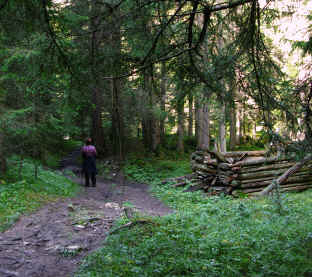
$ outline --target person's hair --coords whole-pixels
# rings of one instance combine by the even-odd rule
[[[91,138],[87,138],[85,142],[87,146],[88,145],[91,145],[92,141],[92,139]]]

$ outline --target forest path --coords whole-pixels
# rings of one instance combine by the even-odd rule
[[[0,277],[71,277],[77,270],[80,263],[84,257],[103,245],[104,240],[112,226],[114,221],[123,214],[123,203],[130,203],[141,213],[154,216],[160,216],[168,214],[173,211],[157,199],[150,195],[147,185],[128,181],[122,175],[114,180],[107,180],[101,177],[97,178],[97,187],[82,187],[82,191],[77,197],[48,204],[33,214],[23,217],[10,229],[0,235]],[[74,181],[82,185],[82,179],[75,178]]]

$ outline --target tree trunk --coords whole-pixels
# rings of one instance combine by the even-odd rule
[[[178,124],[178,143],[177,148],[178,152],[183,153],[184,151],[184,145],[183,141],[184,135],[184,98],[180,99],[179,99],[177,103]]]
[[[104,136],[104,132],[102,124],[102,116],[101,118],[103,100],[102,102],[102,94],[100,85],[98,67],[97,63],[98,49],[100,42],[100,33],[98,29],[98,26],[100,22],[100,17],[98,13],[101,9],[101,7],[97,1],[93,0],[91,2],[90,30],[91,37],[90,44],[91,70],[91,74],[93,82],[92,95],[92,104],[94,108],[92,115],[92,122],[91,135],[97,147],[99,153],[104,152],[105,145]]]
[[[167,82],[167,78],[166,65],[164,61],[161,65],[161,82],[160,87],[161,85],[160,92],[160,107],[162,114],[160,120],[159,126],[160,138],[161,143],[164,144],[165,140],[165,122],[166,106],[165,108],[166,100],[166,96]]]
[[[238,143],[241,144],[243,143],[243,112],[242,105],[240,104],[238,105],[237,116],[237,122],[238,138]]]
[[[150,151],[154,151],[155,149],[156,143],[154,142],[155,138],[155,120],[153,112],[153,106],[154,102],[153,97],[152,76],[152,68],[150,68],[144,71],[144,87],[143,120],[142,124],[143,128],[143,140],[146,148]]]
[[[210,112],[209,105],[208,103],[204,103],[201,108],[199,126],[200,124],[200,137],[198,146],[200,146],[198,148],[202,150],[208,150],[210,146]]]
[[[102,104],[101,98],[101,94],[100,89],[98,85],[95,85],[94,89],[93,87],[92,103],[94,107],[94,109],[92,115],[92,119],[91,138],[92,136],[94,142],[97,147],[99,153],[103,153],[105,149],[104,132],[102,124],[102,116],[101,118],[102,107],[101,102]]]
[[[196,96],[195,99],[195,135],[197,143],[197,147],[200,147],[200,123],[202,110],[198,96]]]
[[[188,136],[191,137],[193,136],[193,95],[191,94],[189,94],[189,109],[188,126]]]
[[[124,125],[122,113],[122,105],[120,97],[121,92],[120,85],[121,80],[119,79],[115,79],[115,78],[111,81],[112,85],[112,136],[113,148],[114,154],[117,154],[122,161],[124,158]]]
[[[150,99],[151,103],[152,121],[152,150],[155,154],[156,153],[161,140],[160,139],[160,118],[156,118],[154,112],[153,113],[153,108],[159,106],[159,103],[157,103],[158,97],[156,97],[154,88],[152,83],[151,90]]]
[[[222,103],[221,106],[220,116],[219,125],[219,132],[220,150],[222,152],[226,152],[226,126],[225,117],[226,119],[225,112],[226,112],[225,103]]]
[[[237,138],[236,131],[237,133],[236,126],[236,108],[235,103],[233,100],[232,103],[230,110],[230,146],[230,150],[234,150],[235,146],[236,146]]]
[[[113,78],[111,82],[112,84],[112,91],[111,89],[112,97],[112,130],[113,144],[114,154],[117,154],[121,160],[125,159],[124,158],[124,139],[124,125],[123,110],[123,106],[122,83],[122,79],[117,78]],[[114,28],[110,37],[111,43],[113,47],[114,54],[112,58],[112,67],[114,76],[117,77],[122,74],[121,47],[121,27],[119,23],[119,17],[120,13],[119,9],[116,9],[114,15],[115,15],[114,22]]]
[[[4,148],[4,139],[3,132],[4,131],[0,130],[0,171],[1,175],[4,175],[6,173],[7,169],[7,164],[5,152],[6,152]]]

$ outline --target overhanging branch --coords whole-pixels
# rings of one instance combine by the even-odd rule
[[[178,8],[175,12],[170,18],[163,28],[159,31],[154,40],[152,46],[146,55],[142,62],[142,64],[144,64],[151,54],[155,49],[158,41],[160,37],[168,26],[174,20],[176,16],[186,3],[188,1],[184,1]]]

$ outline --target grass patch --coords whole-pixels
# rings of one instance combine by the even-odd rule
[[[0,180],[0,231],[4,231],[8,228],[23,214],[31,212],[37,209],[44,203],[57,200],[60,198],[73,196],[78,190],[78,185],[65,178],[65,177],[39,167],[38,178],[34,178],[34,163],[30,160],[25,160],[21,174],[21,180],[18,175],[18,169],[13,165],[16,165],[18,161],[16,157],[9,160],[9,170],[7,175],[4,179]]]
[[[215,277],[224,276],[269,276],[292,277],[290,276],[304,276],[312,271],[312,190],[299,194],[284,194],[278,204],[273,198],[259,200],[253,199],[233,199],[229,197],[206,197],[200,193],[184,193],[182,189],[176,189],[168,185],[159,185],[159,179],[173,177],[175,169],[166,175],[166,169],[162,172],[153,172],[149,177],[151,164],[146,162],[141,165],[142,170],[139,176],[139,180],[151,180],[154,184],[152,192],[177,211],[173,214],[162,217],[151,218],[152,224],[140,225],[127,229],[123,229],[108,237],[104,247],[93,254],[86,259],[76,277],[121,276],[144,276],[148,277],[203,276]],[[126,219],[122,219],[118,224],[124,224]],[[154,165],[163,164],[156,161]]]

